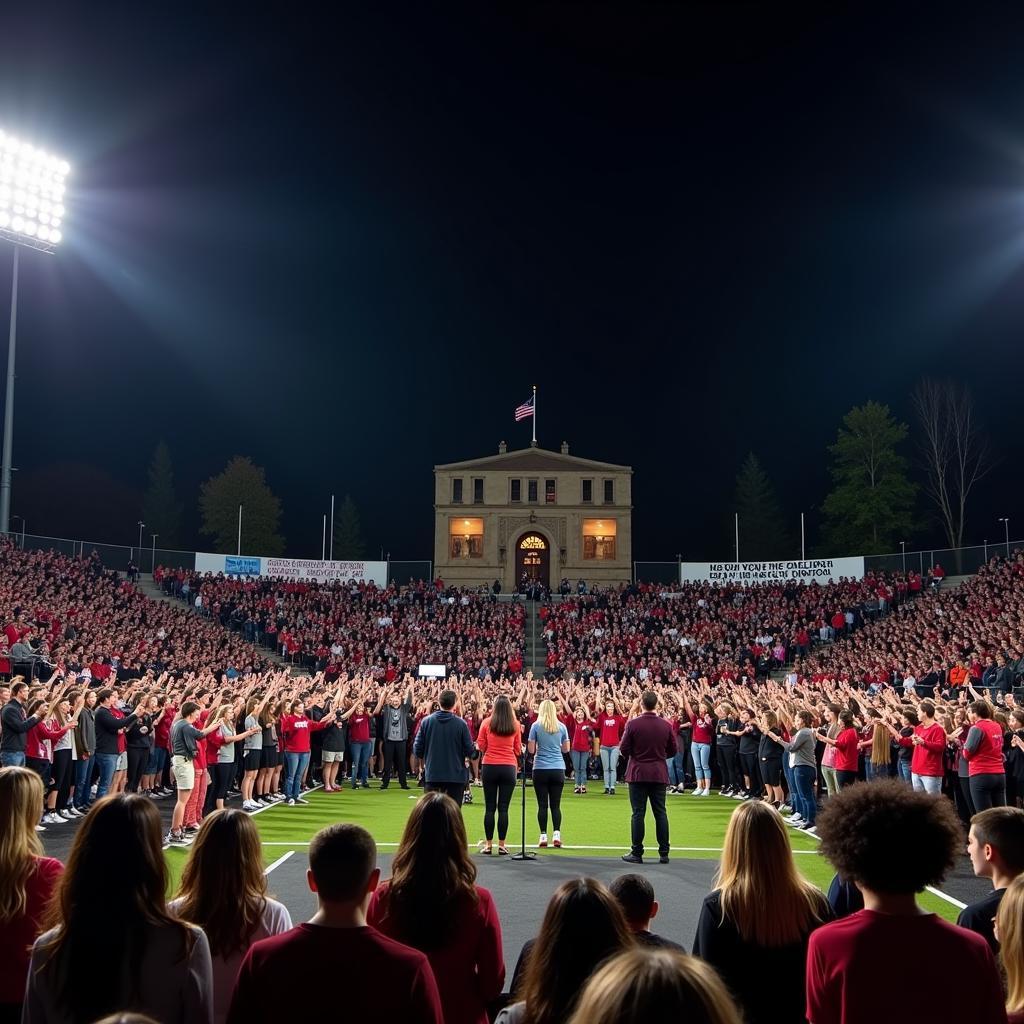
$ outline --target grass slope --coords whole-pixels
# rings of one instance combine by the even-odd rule
[[[375,789],[326,794],[319,790],[306,795],[310,805],[290,807],[278,805],[254,816],[264,843],[264,857],[268,865],[290,849],[302,852],[316,831],[336,821],[356,822],[371,831],[384,853],[396,848],[411,806],[423,791],[416,789],[405,791],[393,786],[383,793]],[[568,857],[618,856],[629,849],[630,808],[626,788],[609,797],[598,789],[577,797],[568,789],[562,797],[562,850],[537,851],[541,856]],[[667,798],[673,858],[718,859],[730,815],[738,802],[717,796],[698,798],[687,795]],[[790,841],[802,874],[825,890],[834,874],[831,866],[818,855],[815,838],[790,829]],[[474,804],[462,806],[471,845],[483,838],[483,793],[474,788]],[[535,849],[539,832],[533,792],[527,789],[526,839],[528,848]],[[517,791],[510,809],[509,847],[517,847],[521,840],[521,794]],[[919,897],[923,906],[953,921],[959,909],[929,892]],[[166,851],[175,883],[187,852],[178,848]],[[653,819],[648,814],[647,853],[656,853]]]

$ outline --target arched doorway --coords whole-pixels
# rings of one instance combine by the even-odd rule
[[[522,536],[516,544],[516,567],[515,582],[517,587],[526,579],[538,581],[546,586],[550,586],[550,548],[546,539],[540,533],[530,532]]]

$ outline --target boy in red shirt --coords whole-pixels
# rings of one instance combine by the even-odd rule
[[[310,843],[307,883],[317,897],[318,909],[310,921],[285,933],[254,943],[240,966],[227,1017],[227,1024],[251,1024],[255,1021],[293,1019],[305,998],[293,982],[303,977],[329,979],[331,991],[344,994],[346,1017],[356,1020],[380,1019],[408,1024],[445,1024],[435,978],[426,955],[388,938],[365,923],[367,907],[380,878],[374,840],[364,828],[341,822],[319,832]]]
[[[986,940],[919,908],[915,894],[940,883],[957,860],[961,840],[959,823],[951,801],[910,789],[895,779],[849,787],[830,797],[816,822],[822,852],[843,879],[852,880],[865,899],[863,910],[813,931],[809,940],[806,973],[806,1015],[810,1024],[897,1024],[940,1016],[943,1020],[1001,1024],[1006,1021],[1000,976]],[[922,983],[949,964],[956,967],[943,973],[941,985],[930,989]]]

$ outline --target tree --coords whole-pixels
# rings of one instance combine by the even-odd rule
[[[229,462],[224,471],[208,480],[201,486],[199,504],[202,521],[201,532],[213,538],[218,551],[234,553],[238,547],[239,506],[242,506],[241,554],[278,556],[284,553],[285,541],[278,531],[281,509],[280,502],[266,484],[264,469],[255,465],[249,458],[237,456]]]
[[[335,560],[362,560],[365,555],[365,543],[361,528],[360,519],[357,507],[352,497],[346,494],[339,508],[334,530],[334,543],[333,552]]]
[[[869,400],[865,405],[851,409],[845,416],[835,444],[829,448],[832,457],[831,474],[835,485],[823,504],[826,538],[830,553],[870,554],[888,551],[913,531],[913,509],[916,487],[907,478],[907,459],[896,450],[906,439],[909,428],[893,419],[887,406]]]
[[[913,394],[914,405],[923,430],[921,449],[927,472],[926,492],[935,504],[951,548],[963,547],[967,502],[974,485],[991,469],[991,460],[987,442],[979,430],[974,413],[973,399],[967,388],[950,381],[923,379]]]
[[[775,487],[765,472],[756,456],[751,452],[744,461],[736,478],[735,509],[739,516],[740,554],[743,560],[772,560],[783,558],[792,553]]]
[[[155,450],[148,474],[148,486],[143,499],[143,517],[148,535],[156,533],[161,548],[172,548],[179,543],[183,505],[177,500],[169,448],[161,439]]]

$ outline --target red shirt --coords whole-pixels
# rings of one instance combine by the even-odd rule
[[[349,732],[349,741],[352,743],[366,743],[370,741],[370,716],[363,712],[355,712],[348,718]]]
[[[918,1020],[979,1022],[1001,1024],[1006,1021],[1001,982],[988,942],[979,935],[953,925],[934,914],[904,917],[864,910],[814,930],[809,939],[806,975],[806,1017],[813,1024],[904,1024]],[[921,990],[921,978],[937,981],[926,993]],[[934,972],[943,970],[940,986]]]
[[[581,722],[574,720],[575,727],[572,733],[572,738],[571,749],[576,751],[587,752],[592,751],[592,744],[593,734],[597,729],[597,722],[588,719]]]
[[[850,727],[842,730],[836,737],[836,743],[835,770],[856,772],[858,768],[858,749],[859,737],[856,729]]]
[[[326,718],[316,723],[304,715],[283,715],[279,726],[284,742],[284,748],[285,752],[301,753],[310,751],[310,736],[311,732],[320,730],[334,723],[333,717]]]
[[[164,713],[162,717],[155,727],[154,732],[154,745],[160,748],[169,749],[169,732],[174,720],[177,716],[178,708],[172,704],[166,704],[164,708]]]
[[[404,1024],[445,1024],[437,984],[426,956],[398,943],[373,928],[332,928],[305,923],[287,932],[253,943],[240,966],[227,1016],[227,1024],[252,1024],[256,1021],[286,1021],[301,1016],[301,1007],[307,1005],[311,990],[303,978],[330,979],[334,991],[343,994],[346,1019],[362,1021],[400,1021]],[[277,984],[267,984],[267,978],[279,979]]]
[[[24,999],[32,944],[41,932],[45,908],[63,871],[63,864],[56,859],[38,856],[35,860],[35,869],[27,879],[26,888],[27,903],[25,912],[15,918],[5,921],[0,929],[0,1004],[21,1003]]]
[[[608,715],[602,714],[598,719],[600,730],[600,742],[602,747],[611,747],[618,746],[627,720],[621,715]]]
[[[430,951],[427,955],[440,991],[444,991],[443,1004],[445,1024],[488,1024],[487,1005],[502,992],[505,974],[500,921],[491,894],[487,889],[476,886],[478,900],[475,906],[464,901],[454,912],[457,918],[446,945]],[[388,882],[383,882],[373,894],[367,912],[368,923],[390,937],[399,939],[393,922],[386,917]]]
[[[691,713],[690,718],[692,729],[692,741],[695,743],[710,744],[712,741],[713,719],[709,716],[697,716]]]
[[[924,742],[918,746],[913,745],[910,737],[902,737],[899,742],[901,746],[913,746],[913,752],[911,762],[911,770],[913,774],[931,777],[940,777],[944,776],[943,757],[947,743],[945,732],[937,722],[929,726],[919,725],[914,728],[914,734],[921,736]]]
[[[964,748],[964,756],[969,764],[969,775],[990,774],[1005,774],[1005,766],[1003,751],[1003,733],[1000,724],[990,719],[979,719],[971,726],[980,730],[982,734],[981,743],[973,753]]]
[[[490,732],[490,719],[485,719],[480,726],[476,741],[478,747],[483,755],[482,764],[487,765],[493,765],[518,766],[518,757],[522,751],[522,739],[520,731],[517,727],[511,736],[499,736]]]

